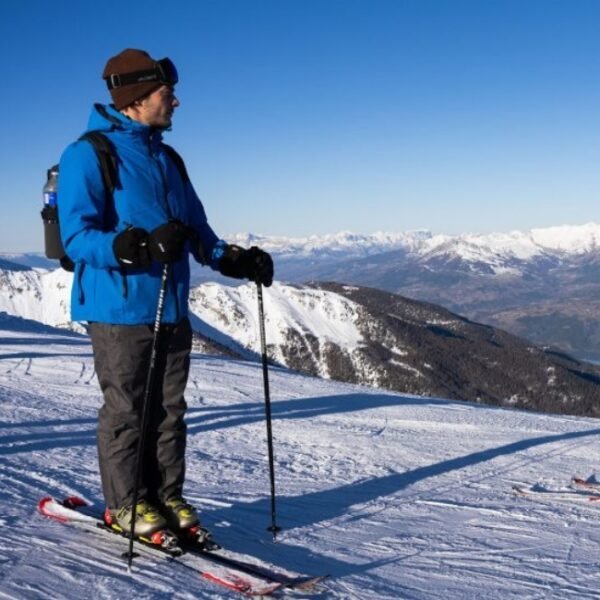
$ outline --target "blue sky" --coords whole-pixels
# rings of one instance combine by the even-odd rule
[[[394,0],[222,0],[119,2],[5,0],[0,7],[0,44],[3,80],[0,108],[4,117],[0,142],[2,173],[0,251],[36,251],[44,248],[39,213],[46,168],[57,161],[64,147],[84,131],[93,102],[108,102],[108,94],[100,75],[107,59],[126,47],[144,48],[157,58],[169,56],[181,71],[177,94],[182,104],[165,139],[181,152],[216,232],[223,237],[236,232],[299,236],[349,231],[365,233],[426,228],[440,233],[487,232],[599,221],[600,180],[600,2],[581,0]]]

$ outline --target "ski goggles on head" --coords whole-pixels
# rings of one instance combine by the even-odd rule
[[[168,58],[164,58],[156,62],[153,69],[144,70],[121,74],[112,74],[106,79],[108,88],[110,90],[125,86],[139,83],[158,82],[166,85],[173,86],[178,83],[178,72],[173,62]]]

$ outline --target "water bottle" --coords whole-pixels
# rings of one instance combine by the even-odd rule
[[[58,168],[55,164],[55,166],[47,170],[47,181],[43,188],[44,206],[47,207],[47,206],[56,207],[57,205],[58,179]]]
[[[61,240],[58,217],[58,209],[57,205],[58,197],[58,165],[54,166],[47,171],[47,181],[43,189],[43,197],[44,207],[41,213],[44,226],[45,254],[48,259],[62,259],[66,254]]]

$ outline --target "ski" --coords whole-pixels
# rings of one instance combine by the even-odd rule
[[[515,494],[524,497],[538,500],[542,500],[568,502],[584,504],[596,503],[600,503],[600,496],[587,494],[573,489],[552,489],[536,483],[534,486],[529,487],[518,485],[513,485],[512,489]]]
[[[571,484],[573,488],[578,489],[582,489],[594,492],[600,492],[600,482],[593,480],[587,480],[582,477],[576,476],[571,477]]]
[[[162,546],[145,539],[138,539],[137,550],[142,554],[167,558],[187,568],[197,571],[201,577],[211,582],[248,596],[268,596],[284,589],[304,591],[314,590],[327,576],[316,577],[292,575],[263,563],[257,563],[256,559],[229,551],[215,545],[208,549],[193,540],[178,538],[179,543]],[[123,537],[128,535],[113,529],[105,524],[100,513],[81,499],[74,497],[59,501],[51,497],[44,497],[38,504],[38,509],[44,516],[95,534]]]
[[[218,546],[212,549],[207,549],[191,541],[180,539],[181,547],[185,554],[199,555],[224,566],[230,567],[245,573],[279,583],[281,587],[295,590],[308,591],[315,589],[321,582],[328,578],[328,575],[312,576],[290,575],[281,571],[278,571],[263,563],[249,562],[249,558]]]

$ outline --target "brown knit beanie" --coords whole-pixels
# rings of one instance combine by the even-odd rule
[[[156,62],[147,52],[136,49],[125,49],[122,52],[111,58],[107,62],[102,75],[103,79],[108,80],[111,75],[122,75],[122,74],[154,69]],[[136,101],[144,97],[161,87],[163,83],[156,81],[149,81],[120,86],[112,89],[111,88],[110,92],[114,105],[117,110],[121,110]]]

